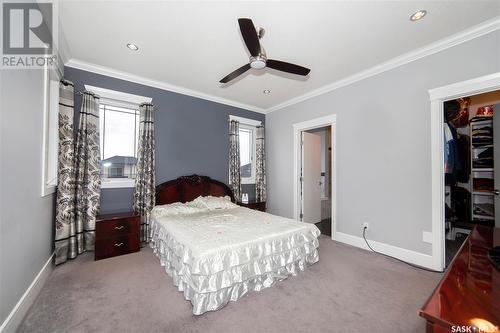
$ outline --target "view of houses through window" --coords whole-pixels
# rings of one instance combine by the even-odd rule
[[[139,126],[139,112],[135,109],[120,107],[104,104],[100,104],[100,126],[101,172],[101,176],[103,183],[130,179],[134,179],[136,174],[137,149]]]

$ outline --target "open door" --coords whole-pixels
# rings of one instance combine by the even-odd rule
[[[321,136],[305,132],[302,132],[302,171],[301,175],[302,203],[302,213],[301,220],[308,223],[317,223],[321,221]]]
[[[500,227],[500,168],[500,104],[496,104],[494,107],[493,130],[494,156],[494,164],[493,162],[494,170],[494,190],[495,198],[494,202],[495,212],[495,225],[497,228]]]

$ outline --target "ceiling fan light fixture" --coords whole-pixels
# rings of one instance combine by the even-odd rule
[[[422,9],[417,11],[410,16],[410,20],[414,22],[422,19],[427,13],[427,11]]]
[[[129,50],[138,51],[139,49],[139,47],[135,44],[131,43],[127,43],[127,48],[131,49]]]
[[[262,69],[266,67],[266,60],[264,57],[258,56],[256,57],[251,57],[250,60],[250,66],[255,69]]]

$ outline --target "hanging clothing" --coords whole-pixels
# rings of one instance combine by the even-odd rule
[[[456,162],[457,167],[455,168],[456,180],[459,182],[465,183],[469,182],[470,174],[471,176],[470,157],[471,159],[470,139],[468,135],[460,135],[456,141],[457,145],[457,164]]]
[[[59,139],[58,146],[58,182],[56,200],[55,229],[55,264],[57,265],[62,263],[77,256],[77,243],[75,223],[75,181],[74,158],[74,88],[73,83],[66,81],[60,82],[59,97],[59,126],[58,135]]]
[[[462,187],[458,186],[451,186],[451,208],[453,212],[453,216],[455,217],[456,221],[467,222],[471,221],[472,218],[471,195],[470,191]]]
[[[256,176],[255,180],[256,202],[262,202],[266,201],[266,179],[265,156],[265,130],[264,126],[257,126],[256,145]]]
[[[155,136],[154,113],[154,106],[151,104],[142,104],[140,107],[140,113],[139,134],[136,173],[134,199],[134,211],[141,216],[141,241],[148,241],[149,237],[149,231],[150,213],[155,204]]]
[[[230,188],[232,189],[234,197],[237,202],[241,202],[241,185],[240,162],[240,156],[239,133],[239,122],[232,119],[229,123],[229,172]]]
[[[453,168],[454,154],[454,148],[452,147],[453,143],[452,142],[454,139],[449,125],[446,121],[444,124],[444,172],[448,174],[452,172]]]

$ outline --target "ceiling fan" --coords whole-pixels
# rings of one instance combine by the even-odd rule
[[[249,63],[237,69],[219,81],[221,83],[226,83],[234,79],[251,68],[258,69],[262,69],[266,67],[289,73],[305,76],[309,74],[310,69],[297,65],[277,60],[268,59],[265,50],[260,44],[259,39],[263,37],[265,30],[262,28],[256,29],[251,19],[245,18],[240,18],[238,21],[243,39],[251,55],[249,59]]]

